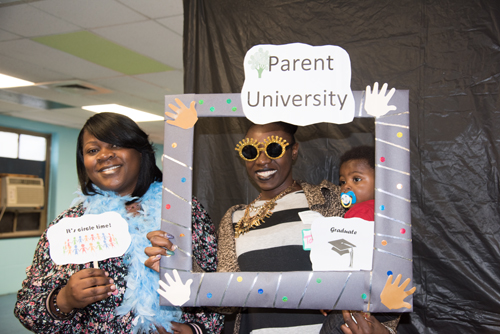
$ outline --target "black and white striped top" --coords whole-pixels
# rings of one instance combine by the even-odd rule
[[[300,212],[309,210],[306,198],[303,191],[298,191],[287,195],[277,201],[271,217],[265,219],[263,223],[235,239],[239,266],[241,271],[309,271],[313,269],[309,258],[309,251],[304,251],[302,244],[302,230],[311,228],[309,224],[303,224],[298,214]],[[233,224],[235,224],[244,216],[244,210],[240,210],[233,213]],[[257,201],[254,206],[259,206],[267,201]]]
[[[241,271],[268,272],[293,271],[311,271],[312,267],[309,256],[310,252],[303,249],[303,229],[311,229],[310,224],[304,224],[297,213],[310,210],[303,190],[286,195],[277,201],[271,217],[265,219],[263,223],[235,239],[239,266]],[[324,318],[318,310],[295,310],[250,308],[242,312],[242,319],[240,333],[259,333],[263,334],[274,333],[318,333]],[[237,223],[244,215],[244,210],[240,210],[233,213],[233,224]],[[256,201],[255,206],[262,205],[266,201]]]

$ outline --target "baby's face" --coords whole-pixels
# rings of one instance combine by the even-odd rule
[[[374,199],[375,172],[364,160],[349,160],[342,164],[340,168],[340,172],[339,183],[341,187],[341,191],[345,193],[352,190],[356,196],[356,203],[360,203],[365,201]]]

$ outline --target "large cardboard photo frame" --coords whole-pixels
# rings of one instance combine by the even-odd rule
[[[179,278],[182,283],[193,282],[183,286],[190,291],[187,298],[180,303],[173,303],[163,297],[159,298],[161,305],[192,306],[216,306],[261,307],[299,309],[338,309],[359,310],[367,312],[412,312],[412,295],[408,292],[407,282],[412,282],[412,248],[411,225],[409,126],[409,91],[397,90],[389,101],[397,108],[375,118],[376,175],[375,188],[375,224],[373,262],[373,270],[367,271],[253,272],[207,273],[192,273],[191,228],[191,202],[193,182],[193,150],[194,128],[183,129],[165,122],[163,169],[162,229],[175,236],[178,249],[173,256],[162,258],[160,264],[161,279],[167,284],[172,283],[165,279],[165,274]],[[194,100],[198,117],[245,117],[242,110],[240,93],[228,94],[187,94],[166,96],[166,105],[175,104],[177,99],[188,105]],[[374,117],[367,114],[364,107],[366,91],[353,91],[355,110],[355,117]],[[400,303],[388,302],[388,295],[399,296]],[[400,285],[401,278],[408,281]]]

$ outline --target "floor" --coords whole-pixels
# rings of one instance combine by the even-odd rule
[[[16,301],[16,295],[14,292],[13,294],[1,295],[0,298],[0,334],[21,334],[32,333],[23,327],[19,320],[15,317],[13,312]]]

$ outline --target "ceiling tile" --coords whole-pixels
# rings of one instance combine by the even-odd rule
[[[184,20],[183,19],[183,15],[179,15],[177,16],[170,17],[159,19],[156,20],[156,21],[181,36],[183,35],[183,24]]]
[[[0,29],[0,41],[4,41],[16,39],[22,38],[21,37],[15,34]],[[1,9],[0,11],[0,18],[1,16]]]
[[[89,117],[95,114],[80,108],[70,108],[68,109],[62,109],[45,111],[31,110],[25,110],[19,111],[8,116],[10,116],[27,119],[35,121],[68,127],[73,128],[81,129],[81,128]]]
[[[116,77],[114,78],[106,78],[94,80],[94,82],[104,87],[109,88],[115,91],[120,91],[135,96],[140,97],[144,99],[151,100],[155,101],[160,99],[166,94],[166,90],[155,85],[136,79],[132,77]]]
[[[0,29],[25,37],[30,37],[53,34],[65,33],[80,30],[80,28],[68,22],[48,14],[38,9],[26,4],[19,5],[4,7],[0,7]]]
[[[33,3],[32,6],[36,7],[48,13],[84,28],[90,28],[110,26],[115,25],[139,21],[147,19],[143,16],[120,3],[113,0],[45,0],[39,2]]]
[[[156,101],[146,100],[133,95],[127,93],[114,91],[113,93],[94,96],[92,98],[96,100],[101,102],[95,104],[102,104],[115,103],[124,106],[137,109],[143,111],[152,113],[158,115],[163,115],[164,109],[164,98],[160,98]]]
[[[159,72],[171,70],[170,67],[151,58],[135,52],[95,34],[87,31],[80,31],[72,33],[37,37],[32,39],[40,43],[68,53],[91,62],[128,75]]]
[[[182,0],[143,0],[139,1],[135,0],[118,0],[122,3],[132,8],[138,12],[150,18],[158,18],[179,15],[183,15],[183,4]]]
[[[19,93],[33,96],[60,103],[71,105],[77,107],[99,103],[95,98],[95,95],[88,95],[90,96],[83,95],[60,92],[49,88],[44,88],[44,86],[31,86],[27,87],[20,87],[8,89],[18,93]]]
[[[0,54],[0,73],[8,75],[25,80],[33,82],[44,82],[66,80],[70,78],[66,75],[50,70],[39,65],[33,63],[27,62],[18,58],[5,56]]]
[[[183,87],[183,71],[176,70],[172,71],[155,73],[136,75],[134,77],[139,79],[153,84],[163,88],[166,90],[166,94],[182,94],[184,90]]]
[[[0,42],[0,54],[13,58],[16,57],[19,59],[53,71],[61,73],[72,79],[87,79],[103,77],[108,77],[120,75],[119,73],[66,53],[38,43],[28,39]]]
[[[153,21],[146,21],[148,22],[133,23],[125,25],[96,29],[92,30],[97,34],[137,52],[157,60],[174,68],[179,69],[183,69],[182,50],[182,37],[172,31]]]
[[[25,106],[19,104],[6,101],[0,100],[0,114],[4,115],[8,115],[10,116],[14,114],[16,112],[21,111],[27,109]]]

